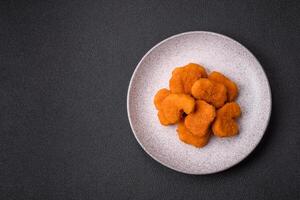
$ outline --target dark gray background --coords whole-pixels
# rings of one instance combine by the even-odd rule
[[[300,5],[299,1],[158,1],[105,1],[93,1],[29,1],[1,1],[0,8],[0,199],[180,199],[299,199],[300,178],[300,119]],[[238,165],[224,172],[203,176],[191,176],[172,171],[153,160],[142,150],[133,135],[128,122],[126,110],[126,94],[130,78],[136,65],[144,54],[158,42],[172,35],[192,30],[203,30],[212,31],[227,35],[239,41],[251,50],[257,57],[266,71],[272,88],[273,102],[271,119],[267,132],[258,147],[248,158]]]

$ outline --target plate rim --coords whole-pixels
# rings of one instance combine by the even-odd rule
[[[272,93],[270,85],[269,80],[265,71],[261,64],[254,54],[247,48],[242,44],[234,39],[228,36],[219,33],[208,31],[189,31],[173,35],[164,39],[155,45],[149,50],[146,53],[140,60],[136,66],[131,76],[127,91],[127,115],[132,132],[135,138],[141,147],[146,153],[148,155],[153,159],[162,165],[177,172],[178,172],[190,175],[204,175],[217,173],[228,170],[230,168],[240,163],[248,157],[257,147],[261,141],[268,127],[270,121],[272,110]],[[207,34],[214,35],[220,37],[222,37],[231,41],[242,47],[251,55],[252,55],[255,60],[260,66],[262,70],[263,75],[266,79],[267,87],[269,92],[269,96],[270,102],[268,109],[269,110],[269,114],[268,114],[265,126],[263,128],[263,133],[256,144],[255,144],[253,149],[242,157],[237,162],[230,165],[225,168],[211,172],[199,173],[192,173],[185,171],[177,169],[174,167],[169,165],[163,161],[158,159],[147,150],[142,143],[138,138],[133,126],[131,119],[129,105],[130,98],[130,94],[132,87],[132,83],[137,71],[146,57],[155,49],[159,46],[168,41],[174,38],[190,34],[200,34]]]

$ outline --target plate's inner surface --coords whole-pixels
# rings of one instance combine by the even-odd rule
[[[185,34],[181,34],[166,40],[155,47],[145,56],[139,64],[132,78],[128,96],[128,112],[132,127],[136,137],[145,150],[154,158],[165,165],[179,171],[194,174],[200,174],[211,173],[223,170],[237,163],[247,156],[256,146],[264,133],[269,118],[271,103],[269,86],[266,76],[257,60],[248,50],[238,43],[226,37],[220,35],[207,32],[192,32]],[[242,111],[242,116],[238,121],[240,128],[240,133],[237,137],[219,139],[213,136],[205,147],[199,149],[181,142],[177,136],[176,125],[170,126],[162,126],[159,122],[157,116],[157,112],[153,104],[153,98],[155,94],[160,88],[167,87],[171,76],[171,72],[175,67],[185,65],[191,62],[201,64],[210,72],[214,70],[221,72],[237,83],[239,90],[239,95],[236,101],[240,104]]]

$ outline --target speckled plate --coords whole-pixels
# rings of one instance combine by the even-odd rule
[[[218,172],[229,168],[240,162],[250,154],[258,144],[262,137],[267,127],[271,111],[271,93],[268,81],[265,73],[262,67],[253,54],[238,42],[226,36],[216,33],[200,31],[188,32],[173,36],[161,42],[148,51],[138,64],[133,74],[128,88],[127,107],[129,121],[135,137],[144,150],[154,159],[160,163],[170,168],[180,172],[191,174],[208,174]],[[230,138],[222,138],[212,137],[207,145],[203,148],[199,149],[184,143],[179,140],[176,130],[176,126],[161,126],[157,117],[157,112],[153,104],[153,98],[155,94],[160,88],[167,87],[173,69],[178,66],[182,66],[191,62],[198,63],[206,67],[209,72],[215,70],[223,73],[237,83],[240,92],[237,101],[240,105],[242,110],[242,116],[238,121],[240,128],[240,135]]]

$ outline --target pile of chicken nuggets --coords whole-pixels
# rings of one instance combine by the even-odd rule
[[[164,88],[159,90],[154,97],[154,104],[158,112],[158,118],[161,124],[166,126],[176,124],[178,125],[177,132],[181,141],[199,148],[205,146],[208,142],[211,135],[214,135],[218,137],[228,137],[238,135],[239,127],[236,120],[241,114],[241,110],[239,106],[235,101],[238,94],[238,88],[236,84],[227,77],[218,72],[207,73],[204,67],[197,64],[191,63],[182,67],[178,67],[173,70],[171,78],[169,81],[169,89]]]

